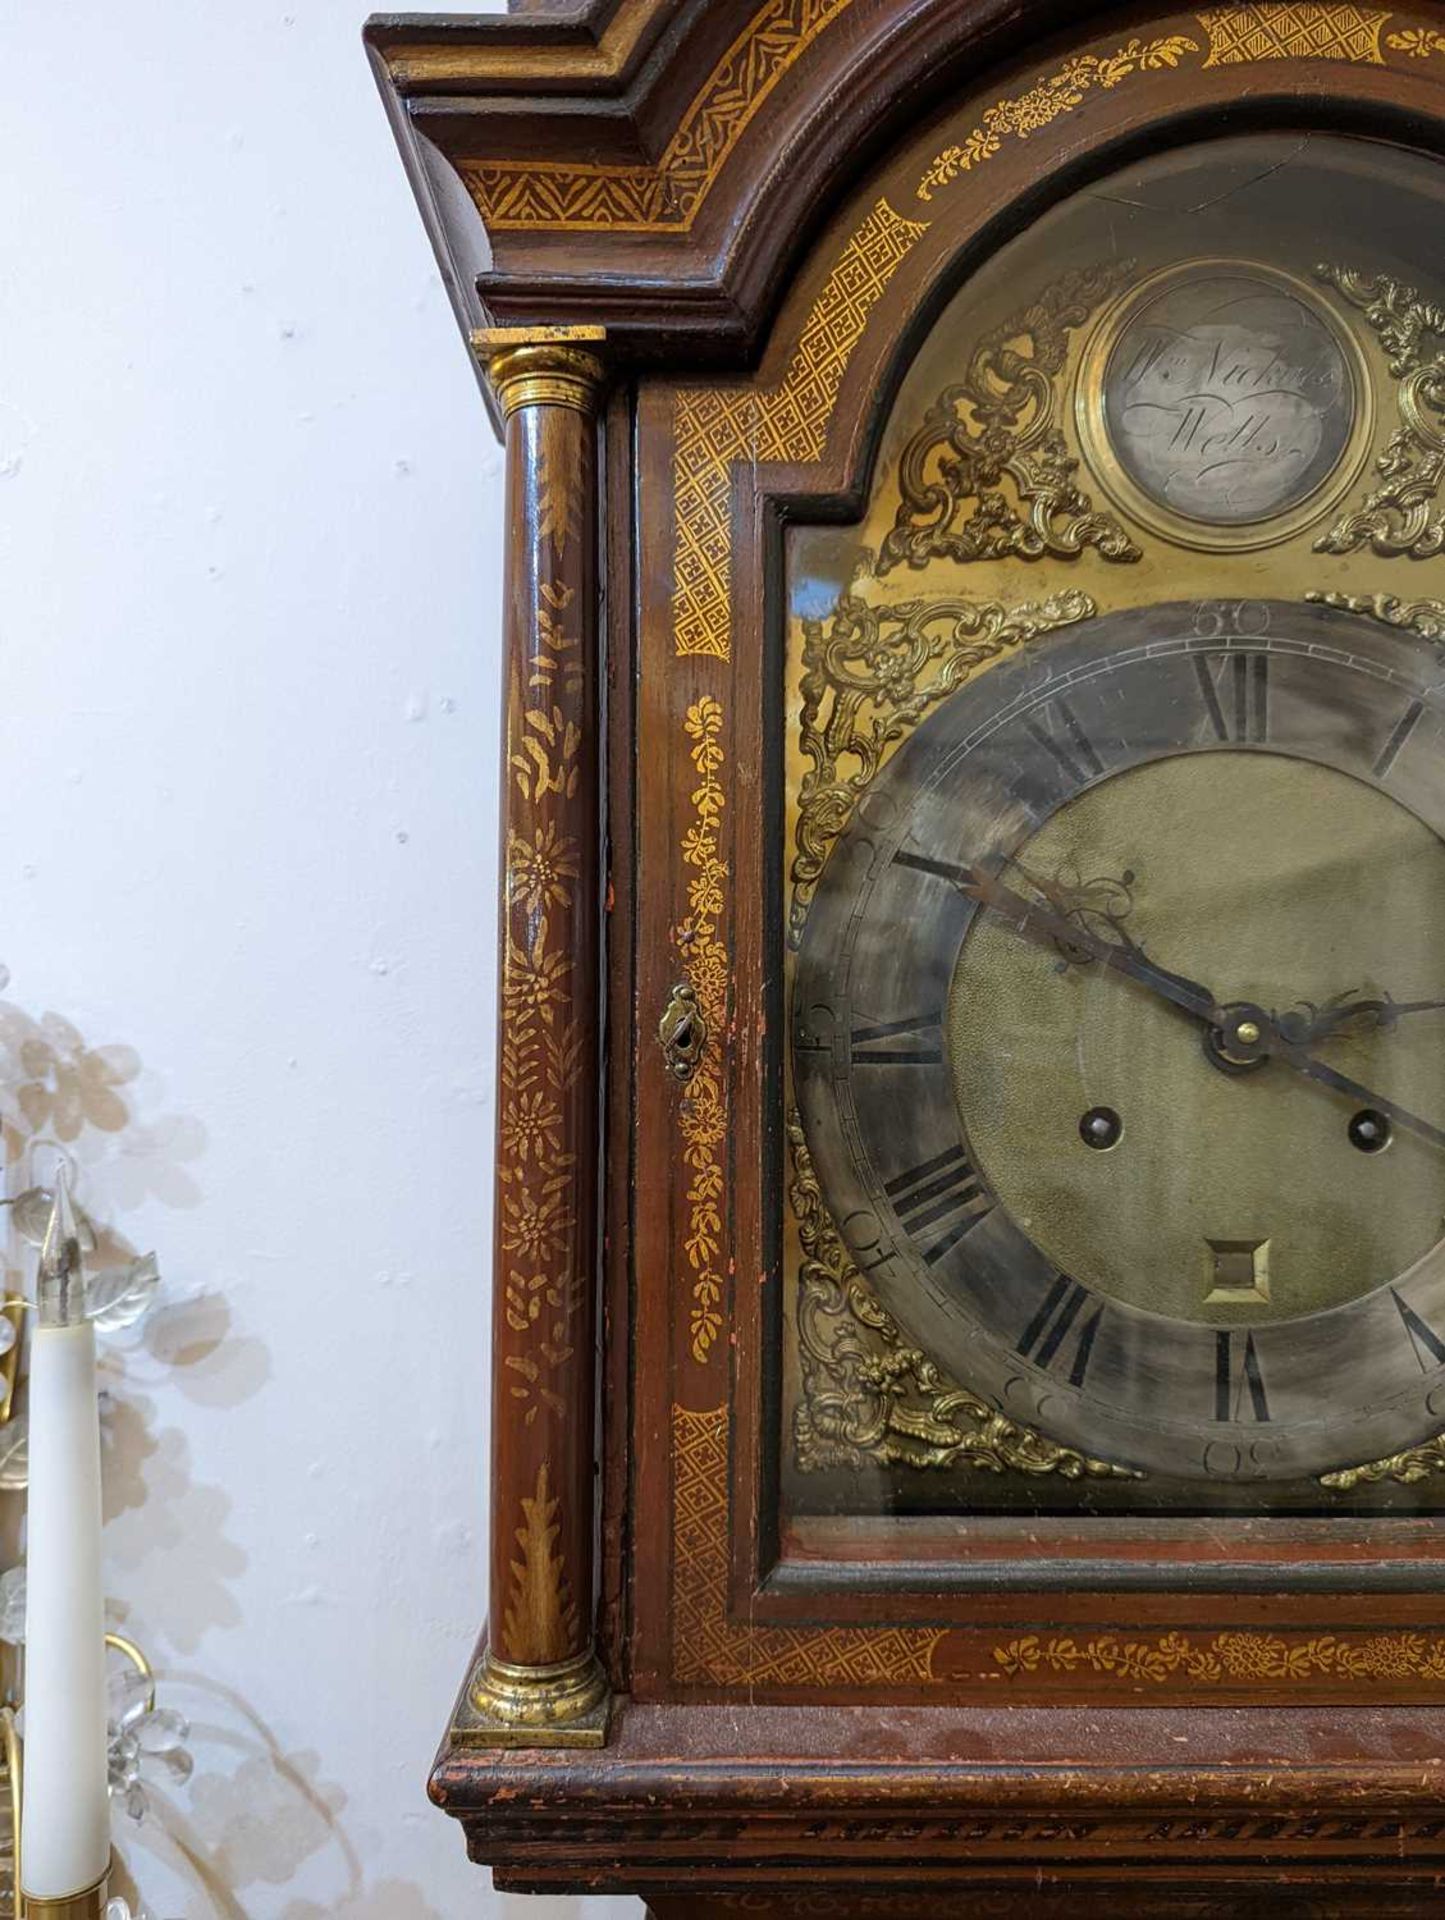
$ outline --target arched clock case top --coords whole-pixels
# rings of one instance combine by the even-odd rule
[[[1179,12],[971,0],[608,0],[587,13],[374,21],[370,50],[446,281],[508,443],[505,897],[491,1533],[491,1615],[430,1782],[476,1856],[517,1892],[640,1892],[664,1920],[830,1900],[845,1915],[984,1901],[1018,1916],[1079,1911],[1089,1892],[1146,1917],[1297,1891],[1332,1914],[1408,1912],[1444,1867],[1445,1622],[1430,1339],[1445,1337],[1445,1282],[1429,1257],[1303,1316],[1283,1313],[1284,1251],[1250,1349],[1247,1302],[1153,1320],[1023,1232],[967,1097],[923,1060],[893,1066],[895,1092],[858,1094],[854,1039],[946,1004],[978,901],[897,855],[942,865],[998,729],[1029,718],[1083,768],[1082,797],[1179,749],[1157,716],[1189,708],[1192,755],[1291,759],[1381,792],[1433,827],[1438,635],[1445,627],[1433,470],[1441,290],[1363,252],[1290,265],[1376,411],[1337,433],[1326,397],[1320,517],[1310,468],[1285,540],[1179,543],[1167,515],[1130,514],[1158,475],[1136,446],[1124,479],[1088,467],[1073,384],[1105,308],[1131,298],[1126,270],[1073,280],[1051,308],[1039,273],[975,321],[968,303],[1002,249],[1081,187],[1192,140],[1314,130],[1445,152],[1445,10],[1269,4]],[[892,499],[899,395],[922,426],[944,311],[973,339],[1023,313],[990,362],[1049,403],[1006,424],[1024,457],[967,463],[980,558],[939,556]],[[915,643],[950,676],[895,733],[863,693],[851,728],[801,653],[800,630],[845,616],[851,590],[892,647]],[[834,1409],[844,1441],[811,1478],[793,1448],[802,1353],[793,1315],[803,1268],[830,1309],[829,1353],[865,1391]],[[986,851],[1008,858],[1011,804],[1042,831],[1067,803],[1047,748],[995,759]],[[1233,658],[1267,661],[1272,739],[1208,738],[1202,655],[1230,727]],[[793,893],[804,715],[834,734],[806,886]],[[897,1432],[928,1433],[951,1405],[943,1475],[872,1479]],[[1219,1284],[1263,1299],[1259,1233],[1224,1227]],[[1340,723],[1290,742],[1304,649]],[[1100,773],[1038,707],[1067,679]],[[809,600],[794,556],[811,536],[841,557]],[[1111,732],[1083,710],[1109,676],[1135,720]],[[1368,1374],[1368,1393],[1330,1395],[1345,1353]],[[1409,749],[1375,772],[1402,714],[1418,703]],[[1200,605],[1240,609],[1227,636],[1198,630]],[[850,753],[876,719],[882,744],[867,779]],[[998,1497],[1031,1464],[1031,1508]],[[964,402],[934,437],[979,431]],[[1312,1491],[1271,1512],[1280,1475]]]

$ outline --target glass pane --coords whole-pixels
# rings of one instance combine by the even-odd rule
[[[1438,1511],[1445,1498],[1445,1204],[1445,543],[1445,292],[1437,266],[1443,171],[1434,160],[1364,140],[1277,132],[1205,143],[1156,157],[1074,195],[1002,249],[958,290],[908,370],[888,421],[861,522],[789,530],[784,919],[789,1017],[783,1484],[791,1512],[1290,1516]]]

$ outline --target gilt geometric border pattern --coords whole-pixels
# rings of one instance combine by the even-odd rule
[[[943,1628],[787,1628],[754,1626],[728,1618],[727,1489],[728,1412],[725,1407],[702,1412],[673,1407],[674,1516],[673,1675],[677,1681],[700,1685],[798,1687],[923,1685],[932,1681],[931,1660]]]
[[[707,655],[725,661],[730,657],[730,471],[733,463],[798,462],[820,458],[847,364],[876,302],[928,223],[905,219],[881,198],[853,235],[811,309],[783,381],[771,390],[722,385],[678,390],[674,405],[674,482],[677,541],[673,589],[674,645],[677,656]]]
[[[852,0],[767,0],[707,75],[658,162],[626,164],[555,161],[462,161],[460,174],[489,231],[686,233],[739,140],[772,91],[823,32],[848,10]],[[1261,4],[1203,9],[1194,17],[1208,38],[1204,68],[1297,58],[1384,64],[1385,48],[1414,57],[1422,51],[1420,31],[1382,35],[1392,13],[1339,0],[1261,0]],[[1006,113],[1039,92],[1037,85],[1018,101],[1002,101],[993,111]]]
[[[697,92],[659,163],[630,166],[501,161],[463,164],[461,174],[489,229],[541,228],[557,231],[687,231],[726,159],[769,94],[816,37],[849,7],[850,0],[770,0],[741,32]]]

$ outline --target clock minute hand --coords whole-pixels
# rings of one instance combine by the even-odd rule
[[[1107,968],[1126,976],[1209,1026],[1218,1026],[1224,1017],[1207,987],[1153,963],[1135,943],[1126,940],[1112,941],[1007,886],[996,874],[977,867],[958,870],[957,882],[960,890],[1025,935],[1036,934],[1088,955]]]
[[[1385,1096],[1331,1067],[1282,1035],[1277,1026],[1271,1025],[1262,1038],[1263,1049],[1267,1055],[1317,1083],[1345,1096],[1360,1106],[1379,1112],[1405,1129],[1437,1146],[1445,1147],[1445,1130],[1424,1119]]]
[[[1041,936],[1089,954],[1107,968],[1123,974],[1218,1031],[1228,1025],[1228,1016],[1204,986],[1155,965],[1132,943],[1109,941],[1009,887],[992,871],[959,868],[953,876],[960,890],[1024,934]],[[1400,1126],[1435,1145],[1445,1148],[1445,1130],[1319,1060],[1280,1031],[1279,1025],[1260,1010],[1250,1008],[1259,1029],[1249,1037],[1260,1053],[1367,1108],[1380,1112]]]

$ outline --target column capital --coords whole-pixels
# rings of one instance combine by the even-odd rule
[[[607,371],[596,349],[605,338],[605,329],[597,326],[550,326],[546,327],[477,329],[471,335],[471,346],[484,365],[504,416],[508,417],[525,406],[562,406],[590,415],[596,412]]]

